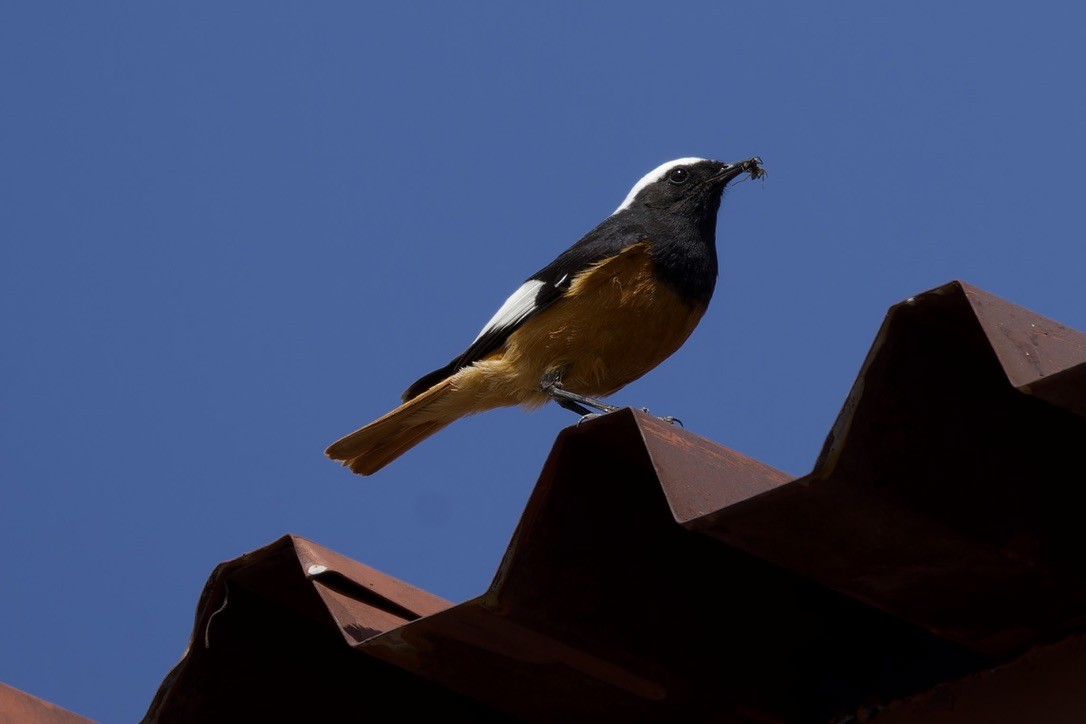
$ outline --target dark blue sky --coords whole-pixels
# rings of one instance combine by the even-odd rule
[[[614,209],[641,175],[663,161],[687,155],[733,160],[761,154],[770,177],[729,190],[719,220],[720,279],[710,311],[682,351],[613,399],[681,417],[692,431],[795,474],[809,470],[889,304],[957,277],[1080,329],[1086,329],[1083,181],[1086,119],[1084,13],[1077,4],[925,3],[750,4],[688,3],[362,5],[255,3],[6,3],[0,11],[0,303],[5,344],[0,360],[0,541],[6,561],[0,598],[0,680],[104,722],[136,720],[187,643],[198,593],[214,565],[292,531],[447,598],[463,601],[487,587],[557,430],[576,419],[553,405],[533,414],[505,409],[459,422],[369,479],[352,476],[322,456],[326,444],[393,407],[405,385],[459,353],[511,291]]]

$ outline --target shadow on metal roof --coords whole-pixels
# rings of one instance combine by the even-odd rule
[[[216,568],[200,598],[190,650],[161,684],[146,721],[394,719],[429,715],[474,720],[826,722],[863,720],[881,709],[896,721],[936,721],[890,702],[1010,663],[1037,645],[1056,643],[1082,631],[1086,606],[1086,528],[1082,524],[1086,418],[1086,336],[956,281],[892,307],[811,475],[795,478],[629,408],[561,431],[490,589],[457,606],[292,535]]]

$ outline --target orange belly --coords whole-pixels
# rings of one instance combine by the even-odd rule
[[[575,276],[567,295],[530,319],[509,337],[501,351],[453,375],[454,386],[474,388],[480,397],[492,397],[497,404],[541,404],[549,398],[538,390],[543,374],[558,370],[563,389],[587,396],[607,396],[654,368],[682,345],[705,313],[705,305],[692,305],[682,300],[676,292],[656,279],[648,243],[639,243]]]

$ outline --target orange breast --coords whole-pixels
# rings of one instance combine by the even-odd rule
[[[517,371],[517,376],[536,385],[545,372],[559,369],[564,389],[587,396],[603,396],[611,393],[648,372],[678,349],[693,331],[705,310],[704,305],[691,305],[680,298],[678,294],[655,278],[649,244],[639,243],[629,247],[616,256],[597,264],[575,277],[567,294],[550,307],[529,320],[509,338],[500,356],[503,368]]]

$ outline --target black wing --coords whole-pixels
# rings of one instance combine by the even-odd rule
[[[461,369],[485,357],[502,346],[508,337],[527,320],[548,307],[563,296],[576,276],[592,265],[616,255],[629,246],[643,239],[644,235],[639,225],[624,222],[621,213],[607,219],[545,267],[525,281],[507,300],[466,350],[443,367],[420,378],[403,393],[402,400],[409,400]]]

